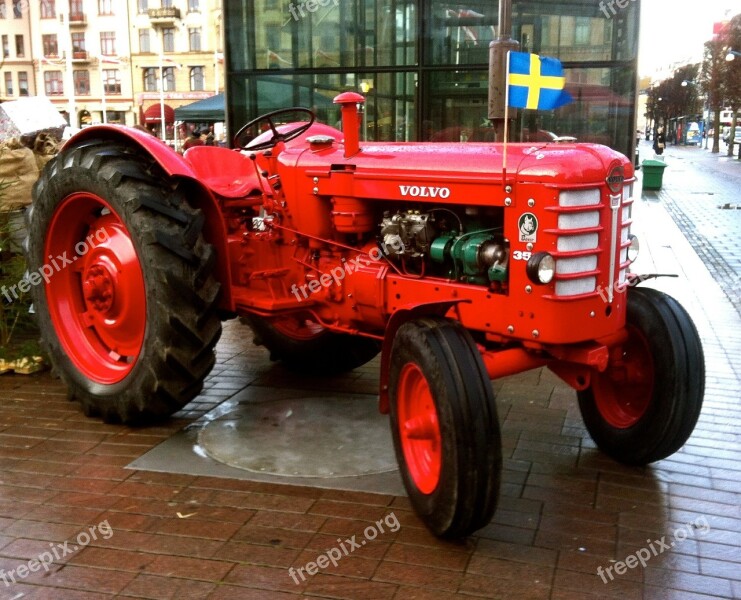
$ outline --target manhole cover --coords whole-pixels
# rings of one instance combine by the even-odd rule
[[[373,474],[393,471],[397,468],[387,416],[378,412],[377,399],[369,397],[352,399],[328,396],[324,397],[296,398],[241,404],[232,411],[207,424],[199,433],[198,443],[211,458],[227,465],[259,473],[296,477],[332,478]]]

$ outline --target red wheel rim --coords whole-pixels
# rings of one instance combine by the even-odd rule
[[[45,254],[49,262],[44,267],[53,270],[44,286],[52,323],[63,348],[76,367],[87,378],[102,385],[120,382],[131,372],[142,349],[146,325],[146,296],[143,276],[138,256],[129,233],[120,218],[106,201],[92,193],[76,193],[69,196],[56,208],[46,233]]]
[[[439,483],[442,460],[442,446],[438,415],[429,385],[424,375],[416,364],[408,363],[402,368],[399,378],[397,394],[397,413],[400,438],[406,466],[418,490],[424,494],[431,494]]]
[[[608,368],[604,373],[595,373],[592,377],[592,387],[596,405],[600,413],[607,423],[618,429],[626,429],[636,424],[646,412],[651,402],[654,386],[654,365],[651,351],[647,339],[638,328],[628,325],[628,339],[626,343],[612,351]]]
[[[275,319],[271,323],[277,331],[282,334],[293,339],[305,341],[313,339],[319,336],[326,331],[321,325],[305,316],[299,316],[293,315]]]

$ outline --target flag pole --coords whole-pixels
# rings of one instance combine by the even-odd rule
[[[506,182],[507,162],[507,152],[509,129],[509,93],[510,59],[511,51],[508,49],[506,56],[505,83],[505,104],[504,108],[503,141],[503,186]]]

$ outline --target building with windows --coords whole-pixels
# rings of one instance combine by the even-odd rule
[[[0,37],[3,55],[0,65],[3,86],[1,98],[10,100],[26,95],[46,95],[66,116],[72,111],[71,124],[75,126],[104,122],[133,125],[141,122],[160,133],[162,105],[166,112],[165,123],[172,123],[173,108],[211,96],[223,89],[223,57],[221,39],[221,8],[219,0],[0,0]]]
[[[497,36],[498,2],[473,0],[460,4],[444,0],[225,0],[228,116],[231,131],[259,114],[287,106],[299,105],[313,107],[322,121],[335,125],[340,113],[330,100],[341,91],[354,90],[366,95],[363,138],[382,140],[484,140],[493,138],[488,121],[488,44]],[[522,50],[557,57],[564,63],[568,88],[575,102],[552,112],[518,111],[513,136],[525,141],[551,134],[574,136],[580,141],[605,143],[631,156],[634,139],[637,78],[638,3],[629,3],[623,10],[590,0],[513,1],[513,35]]]
[[[163,112],[166,125],[171,125],[174,119],[173,112],[175,108],[213,95],[223,90],[223,58],[221,38],[221,3],[217,0],[129,0],[129,19],[131,23],[133,83],[135,100],[139,121],[159,133]],[[168,133],[168,138],[172,138],[174,134]]]
[[[31,20],[29,34],[33,59],[36,95],[46,95],[65,114],[75,111],[70,122],[74,126],[100,122],[134,124],[133,97],[131,75],[128,22],[119,16],[125,14],[125,0],[32,0],[23,2]]]
[[[29,12],[25,8],[26,4],[19,0],[0,0],[0,42],[2,46],[2,91],[1,96],[8,99],[36,94],[36,83],[34,77],[34,68],[31,49],[31,28]]]

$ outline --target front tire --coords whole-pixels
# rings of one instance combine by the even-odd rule
[[[676,452],[691,435],[699,416],[704,395],[705,375],[704,357],[700,338],[690,316],[674,298],[652,288],[630,288],[628,296],[626,328],[628,333],[628,341],[611,351],[609,364],[605,372],[592,372],[590,387],[578,393],[579,407],[588,431],[599,448],[614,459],[630,465],[642,465],[662,459]]]
[[[203,381],[215,363],[214,348],[222,328],[215,308],[220,286],[212,276],[214,249],[202,239],[203,213],[190,207],[176,183],[167,180],[154,161],[131,148],[96,139],[64,150],[46,166],[34,190],[34,202],[27,214],[29,235],[25,244],[29,273],[47,273],[47,277],[31,288],[42,336],[42,343],[73,398],[79,399],[86,414],[100,416],[107,422],[142,423],[159,420],[179,410],[200,392]]]
[[[458,322],[432,317],[408,321],[397,330],[391,352],[389,389],[392,436],[402,477],[412,505],[427,527],[437,536],[451,538],[467,536],[490,522],[498,500],[502,462],[500,433],[493,389],[479,352],[469,333]]]

